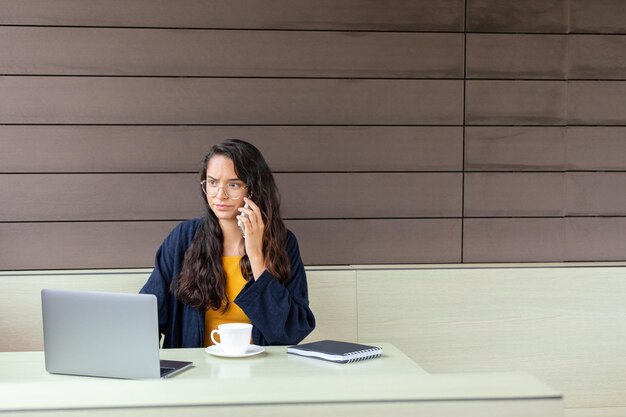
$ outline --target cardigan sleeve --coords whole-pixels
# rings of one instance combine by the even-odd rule
[[[166,239],[157,252],[155,257],[154,268],[147,281],[141,289],[139,293],[156,295],[158,308],[158,316],[159,330],[161,334],[165,334],[168,323],[169,315],[170,294],[169,289],[173,275],[174,264],[172,255],[171,248]]]
[[[266,270],[257,280],[250,280],[244,287],[234,301],[246,314],[253,323],[253,340],[255,344],[264,345],[276,345],[297,344],[315,329],[315,319],[313,313],[309,307],[308,290],[306,275],[299,251],[297,240],[292,233],[288,231],[287,246],[287,251],[291,266],[291,275],[284,283],[280,282]]]
[[[186,251],[189,246],[197,228],[200,223],[200,219],[193,219],[188,221],[178,224],[164,240],[157,252],[155,257],[154,268],[147,281],[141,289],[139,293],[153,294],[157,297],[159,332],[165,335],[164,347],[180,347],[185,338],[183,333],[187,329],[181,329],[179,324],[182,305],[170,292],[171,282],[175,280],[180,271],[181,265]]]

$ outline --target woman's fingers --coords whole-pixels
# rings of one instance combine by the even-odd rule
[[[248,240],[252,237],[258,236],[262,238],[264,227],[263,219],[259,207],[251,200],[244,197],[247,207],[241,207],[238,209],[241,213],[237,218],[241,223],[244,233],[244,237]]]
[[[260,209],[253,201],[245,197],[244,200],[248,206],[248,208],[244,207],[239,208],[239,211],[247,216],[250,224],[254,226],[258,226],[263,227],[263,221]],[[245,217],[244,215],[240,217]]]

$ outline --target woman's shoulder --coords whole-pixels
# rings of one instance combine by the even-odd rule
[[[295,235],[290,229],[286,229],[286,238],[287,242],[296,242],[297,244],[297,239]]]
[[[196,218],[194,218],[183,221],[179,223],[176,227],[179,228],[184,231],[191,230],[191,231],[195,231],[198,227],[204,220],[204,218],[200,217]]]
[[[190,243],[198,228],[203,222],[203,218],[193,218],[179,223],[174,227],[164,241],[171,244],[184,242],[185,243]]]
[[[295,250],[295,251],[299,252],[299,246],[297,238],[294,233],[290,230],[286,228],[286,247],[289,253],[290,252]]]

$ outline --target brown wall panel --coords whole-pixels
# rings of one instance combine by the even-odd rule
[[[626,257],[626,223],[625,217],[613,218],[609,217],[605,218],[597,217],[592,218],[570,218],[564,219],[565,230],[566,256],[566,261],[623,261]]]
[[[473,217],[543,216],[564,216],[564,181],[562,173],[468,173],[465,177],[464,208],[466,216]]]
[[[565,259],[563,218],[534,218],[532,219],[465,219],[464,224],[464,240],[463,246],[464,262],[524,262],[561,261]]]
[[[546,171],[560,171],[565,168],[566,160],[565,141],[566,127],[482,127],[467,127],[465,133],[465,169],[471,171],[496,171],[500,170],[529,171],[539,170]]]
[[[460,78],[463,74],[463,34],[358,32],[304,32],[221,30],[183,30],[96,28],[0,27],[0,74],[24,74],[180,76],[313,77],[341,77]]]
[[[8,0],[0,3],[0,190],[5,202],[0,208],[0,246],[8,246],[20,269],[66,267],[115,267],[150,266],[154,251],[168,230],[147,229],[201,214],[202,206],[196,183],[200,160],[213,143],[227,137],[245,138],[261,148],[282,187],[284,213],[290,224],[301,228],[309,264],[609,260],[624,259],[619,233],[623,231],[626,158],[625,2],[616,0],[426,0],[389,2],[273,0],[220,2],[145,0],[98,2],[91,0]],[[70,251],[43,247],[27,234],[36,228],[60,236]],[[115,235],[103,233],[103,242],[93,236],[110,225],[143,256],[115,252]],[[78,255],[100,250],[112,260],[69,256],[78,245]],[[33,249],[44,251],[43,259],[31,259]],[[119,251],[132,251],[130,244],[116,246]]]
[[[0,193],[6,201],[0,208],[1,221],[148,220],[171,220],[201,216],[204,212],[197,174],[0,174]],[[283,196],[283,214],[288,218],[332,218],[457,217],[461,215],[461,175],[444,173],[370,173],[364,174],[332,173],[277,173],[276,179]]]
[[[0,223],[0,240],[11,244],[3,244],[3,248],[0,252],[0,270],[41,269],[131,268],[152,267],[155,254],[161,243],[177,222],[165,222],[106,222],[48,223],[44,222],[32,223]]]
[[[626,169],[626,128],[622,127],[488,127],[466,127],[465,152],[465,170],[476,171],[531,171],[535,170],[548,171],[586,170],[622,171]]]
[[[626,22],[624,18],[626,15],[626,3],[622,0],[569,0],[570,14],[570,32],[597,33],[622,33],[626,32]]]
[[[375,80],[253,79],[113,78],[20,77],[0,77],[0,123],[125,124],[379,124],[383,125],[406,124],[459,124],[462,120],[462,81],[448,80]]]
[[[593,125],[597,124],[614,125],[622,125],[626,124],[626,82],[622,81],[572,81],[568,83],[568,114],[567,119],[569,124],[580,125]]]
[[[0,220],[5,221],[59,221],[82,220],[162,220],[183,219],[203,214],[198,175],[190,174],[42,174],[0,175],[0,194],[6,198],[5,203],[0,208]]]
[[[432,217],[461,217],[461,191],[462,175],[449,173],[365,173],[351,174],[329,173],[309,174],[277,174],[277,182],[283,193],[284,206],[283,215],[289,218],[347,218]]]
[[[310,126],[54,126],[6,126],[0,126],[0,172],[198,172],[203,157],[214,143],[227,138],[241,138],[249,141],[259,148],[274,171],[460,171],[462,167],[462,151],[463,143],[461,127],[336,127]]]
[[[569,78],[578,79],[626,79],[626,36],[620,35],[569,35],[568,40],[569,66],[568,70]]]
[[[571,216],[626,216],[626,192],[626,172],[619,172],[609,173],[596,172],[592,173],[565,173],[565,214]]]
[[[472,173],[465,176],[465,215],[477,217],[491,216],[495,217],[516,216],[624,216],[626,212],[626,198],[623,192],[626,187],[626,173]]]
[[[567,127],[567,153],[568,169],[575,170],[617,170],[626,171],[626,131],[626,127],[593,127]]]
[[[477,34],[468,34],[466,52],[467,78],[521,78],[525,79],[532,78],[563,79],[566,77],[566,37],[562,35]]]
[[[364,2],[360,0],[344,0],[338,3],[334,0],[320,0],[313,2],[305,0],[263,0],[252,3],[245,0],[214,1],[190,0],[181,3],[167,0],[111,0],[104,2],[93,0],[57,0],[53,3],[46,0],[3,0],[0,4],[0,24],[95,26],[163,27],[277,29],[425,30],[463,31],[464,0],[396,0],[392,2]]]
[[[287,226],[295,233],[298,238],[304,263],[309,265],[324,264],[385,264],[434,262],[446,263],[461,262],[460,249],[461,221],[457,219],[394,219],[364,220],[292,220],[287,222]]]
[[[565,81],[466,81],[466,123],[472,125],[488,124],[505,125],[510,124],[525,125],[561,125],[565,123],[567,99],[566,93],[567,89]]]
[[[522,1],[510,0],[467,0],[467,32],[509,32],[552,33],[566,33],[568,24],[568,0],[526,0]]]
[[[12,244],[0,253],[0,270],[37,269],[57,269],[86,268],[122,268],[151,267],[157,248],[177,222],[154,222],[0,223],[0,237]],[[460,262],[460,220],[441,220],[437,219],[405,220],[287,220],[287,227],[295,233],[299,241],[301,254],[305,264],[352,264],[435,262]]]

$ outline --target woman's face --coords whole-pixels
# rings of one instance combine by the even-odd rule
[[[244,206],[243,196],[247,196],[247,188],[243,188],[246,184],[236,176],[233,160],[221,155],[215,155],[209,161],[206,173],[206,188],[207,192],[205,196],[212,211],[219,220],[236,220],[236,216],[241,213],[236,209]]]

